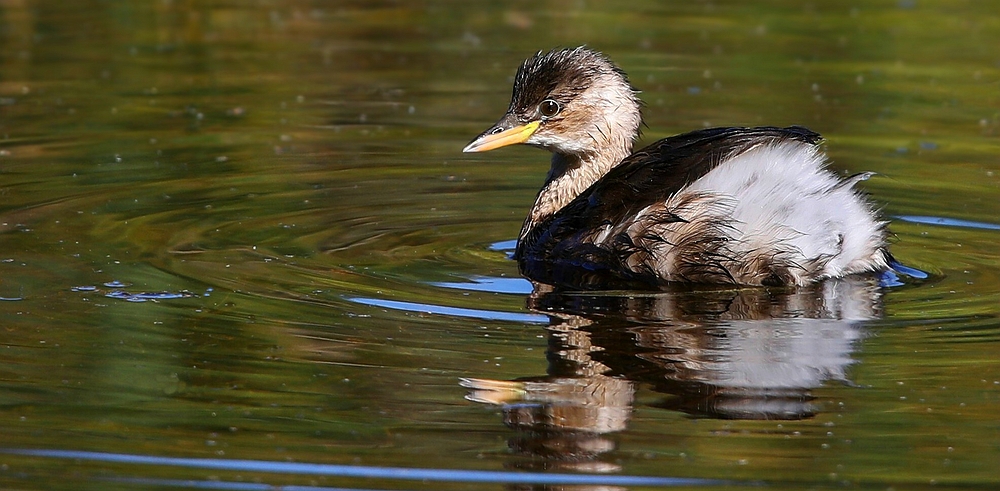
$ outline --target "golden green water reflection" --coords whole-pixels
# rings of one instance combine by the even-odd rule
[[[993,488],[1000,484],[1000,358],[1000,254],[1000,19],[987,2],[735,2],[532,3],[259,1],[59,2],[0,0],[0,414],[1,448],[105,452],[129,455],[390,467],[722,479],[783,489]],[[529,296],[503,244],[515,236],[546,170],[547,154],[526,147],[486,156],[462,155],[461,148],[506,107],[512,74],[523,57],[540,49],[585,44],[607,53],[627,71],[645,101],[645,141],[708,125],[806,125],[824,134],[836,170],[878,172],[864,187],[890,218],[896,258],[933,276],[888,289],[863,282],[798,292],[679,291],[654,296]],[[498,489],[516,485],[270,473],[259,469],[215,470],[0,454],[0,485],[20,489],[174,488],[182,481],[393,489]],[[158,298],[112,297],[112,292],[149,293]],[[906,217],[946,218],[938,225]]]

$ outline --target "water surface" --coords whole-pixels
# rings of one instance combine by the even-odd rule
[[[264,484],[359,489],[499,489],[549,486],[722,488],[761,484],[769,488],[990,489],[1000,486],[1000,357],[1000,263],[996,245],[1000,237],[1000,21],[988,3],[870,2],[854,6],[786,1],[755,8],[742,2],[632,3],[629,8],[561,2],[483,5],[454,2],[55,2],[0,0],[0,434],[0,486],[21,489],[261,488]],[[646,102],[644,141],[710,125],[806,125],[824,134],[834,170],[879,174],[862,185],[890,221],[895,257],[931,277],[879,284],[873,277],[838,281],[799,291],[688,288],[656,294],[533,294],[508,256],[515,236],[546,170],[547,155],[524,147],[471,156],[459,150],[505,111],[513,73],[520,60],[537,50],[585,43],[610,55],[628,72]]]

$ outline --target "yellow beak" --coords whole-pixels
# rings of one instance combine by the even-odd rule
[[[483,133],[475,139],[463,149],[463,152],[483,152],[510,145],[525,143],[538,128],[541,121],[533,121],[523,125],[519,125],[504,129],[504,121],[502,121]]]

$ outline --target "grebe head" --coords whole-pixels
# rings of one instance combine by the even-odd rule
[[[634,139],[638,136],[641,122],[640,103],[625,74],[602,54],[584,47],[572,49],[554,50],[547,53],[540,52],[523,62],[516,74],[510,106],[500,121],[473,140],[463,152],[482,152],[509,145],[522,143],[546,149],[560,155],[581,160],[602,160],[613,166],[630,153]]]

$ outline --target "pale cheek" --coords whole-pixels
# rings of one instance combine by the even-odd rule
[[[540,146],[560,153],[571,154],[576,154],[583,153],[589,149],[586,146],[582,145],[580,140],[574,138],[574,135],[564,135],[557,136],[545,133],[539,134],[537,133],[529,138],[526,143],[530,145]]]

